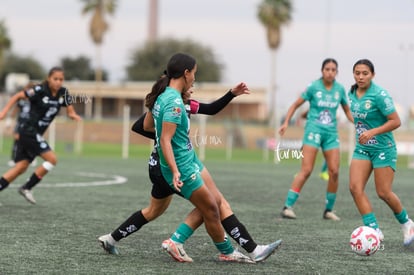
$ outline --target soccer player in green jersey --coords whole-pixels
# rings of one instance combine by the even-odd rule
[[[356,83],[352,86],[348,95],[356,131],[356,144],[352,158],[350,168],[350,180],[349,187],[355,203],[362,217],[364,225],[369,226],[377,230],[382,241],[384,236],[380,229],[370,202],[364,190],[371,173],[374,172],[374,178],[377,195],[390,207],[393,212],[395,217],[401,225],[403,233],[403,244],[407,246],[414,242],[414,222],[409,218],[406,210],[401,203],[398,197],[392,190],[392,185],[396,167],[397,153],[395,141],[392,132],[400,126],[401,122],[392,100],[388,92],[377,85],[372,80],[375,74],[374,67],[371,61],[363,59],[356,62],[353,68],[353,73]]]
[[[230,241],[226,236],[220,221],[219,204],[219,198],[215,197],[205,184],[200,174],[203,169],[203,165],[196,155],[189,137],[189,121],[182,98],[182,94],[190,89],[194,83],[197,66],[195,59],[187,54],[177,53],[171,57],[167,65],[166,77],[160,78],[154,85],[151,92],[146,98],[146,105],[150,110],[154,119],[156,138],[160,160],[161,171],[166,181],[185,198],[189,200],[200,212],[203,218],[206,230],[212,239],[216,247],[221,253],[218,257],[220,261],[242,262],[255,263],[250,258],[235,250]]]
[[[337,109],[341,105],[348,119],[353,121],[347,100],[345,91],[343,86],[335,80],[338,65],[336,60],[329,58],[323,61],[321,70],[322,72],[322,77],[311,83],[298,99],[291,105],[288,111],[284,122],[279,129],[279,134],[283,136],[294,113],[305,101],[309,101],[309,108],[303,141],[303,155],[301,169],[293,181],[287,195],[281,215],[284,218],[296,219],[296,215],[293,208],[306,181],[310,175],[313,169],[319,148],[321,148],[328,166],[329,176],[327,187],[325,209],[323,213],[323,218],[331,220],[339,220],[339,217],[333,212],[338,186],[338,175],[340,158],[339,145],[339,140],[336,117]]]

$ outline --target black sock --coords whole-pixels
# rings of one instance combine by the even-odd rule
[[[22,187],[23,189],[27,189],[30,190],[37,184],[41,181],[41,177],[40,179],[34,172],[29,179],[27,181]]]
[[[142,214],[142,210],[139,210],[133,214],[115,230],[111,233],[112,237],[117,241],[118,241],[137,231],[144,225],[148,222]]]
[[[253,251],[257,246],[257,244],[250,235],[245,227],[237,218],[234,214],[221,221],[223,227],[227,233],[228,234],[244,249],[249,253],[253,252]]]
[[[9,182],[5,179],[2,177],[1,176],[0,183],[0,191],[1,191],[8,187],[9,186]]]

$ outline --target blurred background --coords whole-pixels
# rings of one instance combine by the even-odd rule
[[[358,59],[367,58],[374,63],[376,71],[375,82],[390,92],[394,99],[403,122],[402,127],[396,133],[401,153],[414,155],[414,84],[411,69],[414,64],[414,0],[389,1],[385,0],[312,0],[228,0],[224,1],[156,0],[42,0],[36,1],[0,0],[0,102],[3,106],[10,96],[29,81],[40,81],[46,78],[47,71],[53,66],[62,66],[65,70],[66,84],[74,100],[76,109],[85,119],[79,126],[60,117],[49,131],[52,144],[63,140],[66,150],[82,153],[87,143],[101,143],[122,144],[122,157],[128,157],[130,144],[148,144],[147,140],[129,132],[130,125],[145,111],[143,99],[156,79],[161,75],[170,56],[177,51],[188,52],[196,58],[199,66],[194,98],[207,102],[219,97],[240,81],[247,82],[253,94],[237,98],[217,116],[207,118],[199,115],[192,126],[194,143],[201,147],[226,148],[226,157],[231,158],[233,148],[263,151],[263,158],[268,159],[279,140],[275,132],[289,106],[311,82],[321,76],[320,70],[323,59],[333,56],[339,63],[338,81],[348,89],[353,83],[352,66]],[[340,131],[344,152],[351,148],[352,130],[339,109]],[[303,122],[295,117],[285,139],[300,142],[303,131]],[[12,115],[8,121],[1,122],[1,134],[6,140],[10,136],[14,121]]]

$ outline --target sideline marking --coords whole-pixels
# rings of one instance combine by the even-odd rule
[[[107,179],[105,180],[98,181],[84,182],[74,182],[54,183],[56,184],[48,183],[41,183],[36,186],[36,188],[39,187],[78,187],[101,186],[114,185],[123,184],[127,182],[128,180],[127,178],[122,176],[116,175],[109,175],[97,173],[79,172],[75,174],[77,174],[81,176],[93,178],[98,178]]]

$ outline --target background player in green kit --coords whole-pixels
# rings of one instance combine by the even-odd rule
[[[390,207],[393,212],[395,217],[401,225],[403,233],[403,243],[407,246],[411,244],[414,240],[414,223],[408,216],[407,212],[401,203],[398,197],[392,190],[392,184],[396,167],[397,153],[396,146],[392,131],[399,127],[401,123],[399,116],[394,106],[393,101],[388,92],[377,85],[372,81],[375,73],[373,64],[369,60],[363,59],[356,62],[353,68],[353,73],[356,84],[353,85],[349,93],[349,99],[356,130],[356,146],[353,155],[350,168],[350,182],[349,188],[358,209],[362,217],[364,225],[369,226],[377,230],[382,241],[384,236],[379,227],[370,202],[364,190],[372,171],[374,171],[374,178],[377,195]]]
[[[178,53],[170,57],[165,75],[155,83],[150,94],[146,98],[146,105],[150,110],[154,120],[158,150],[160,161],[161,171],[166,181],[177,191],[192,203],[200,212],[203,218],[206,230],[212,239],[216,247],[221,253],[218,257],[220,261],[242,262],[255,263],[250,258],[235,250],[230,241],[226,236],[220,221],[219,205],[220,201],[215,198],[202,179],[200,172],[204,166],[197,157],[189,137],[189,121],[182,98],[182,94],[190,89],[194,83],[197,67],[195,59],[186,54]]]
[[[333,220],[339,220],[339,217],[332,211],[335,203],[338,186],[339,163],[340,159],[339,146],[339,141],[336,117],[337,109],[341,105],[348,119],[353,122],[351,113],[347,102],[345,90],[343,86],[335,80],[338,65],[335,59],[330,58],[323,60],[322,67],[322,77],[311,83],[298,99],[290,106],[283,124],[279,129],[279,134],[283,136],[294,113],[305,101],[309,101],[309,108],[303,141],[303,155],[301,169],[294,179],[288,192],[281,215],[284,218],[296,219],[296,215],[293,210],[293,206],[299,197],[300,192],[313,169],[319,148],[321,148],[328,166],[329,178],[327,186],[325,210],[323,214],[323,218]]]

